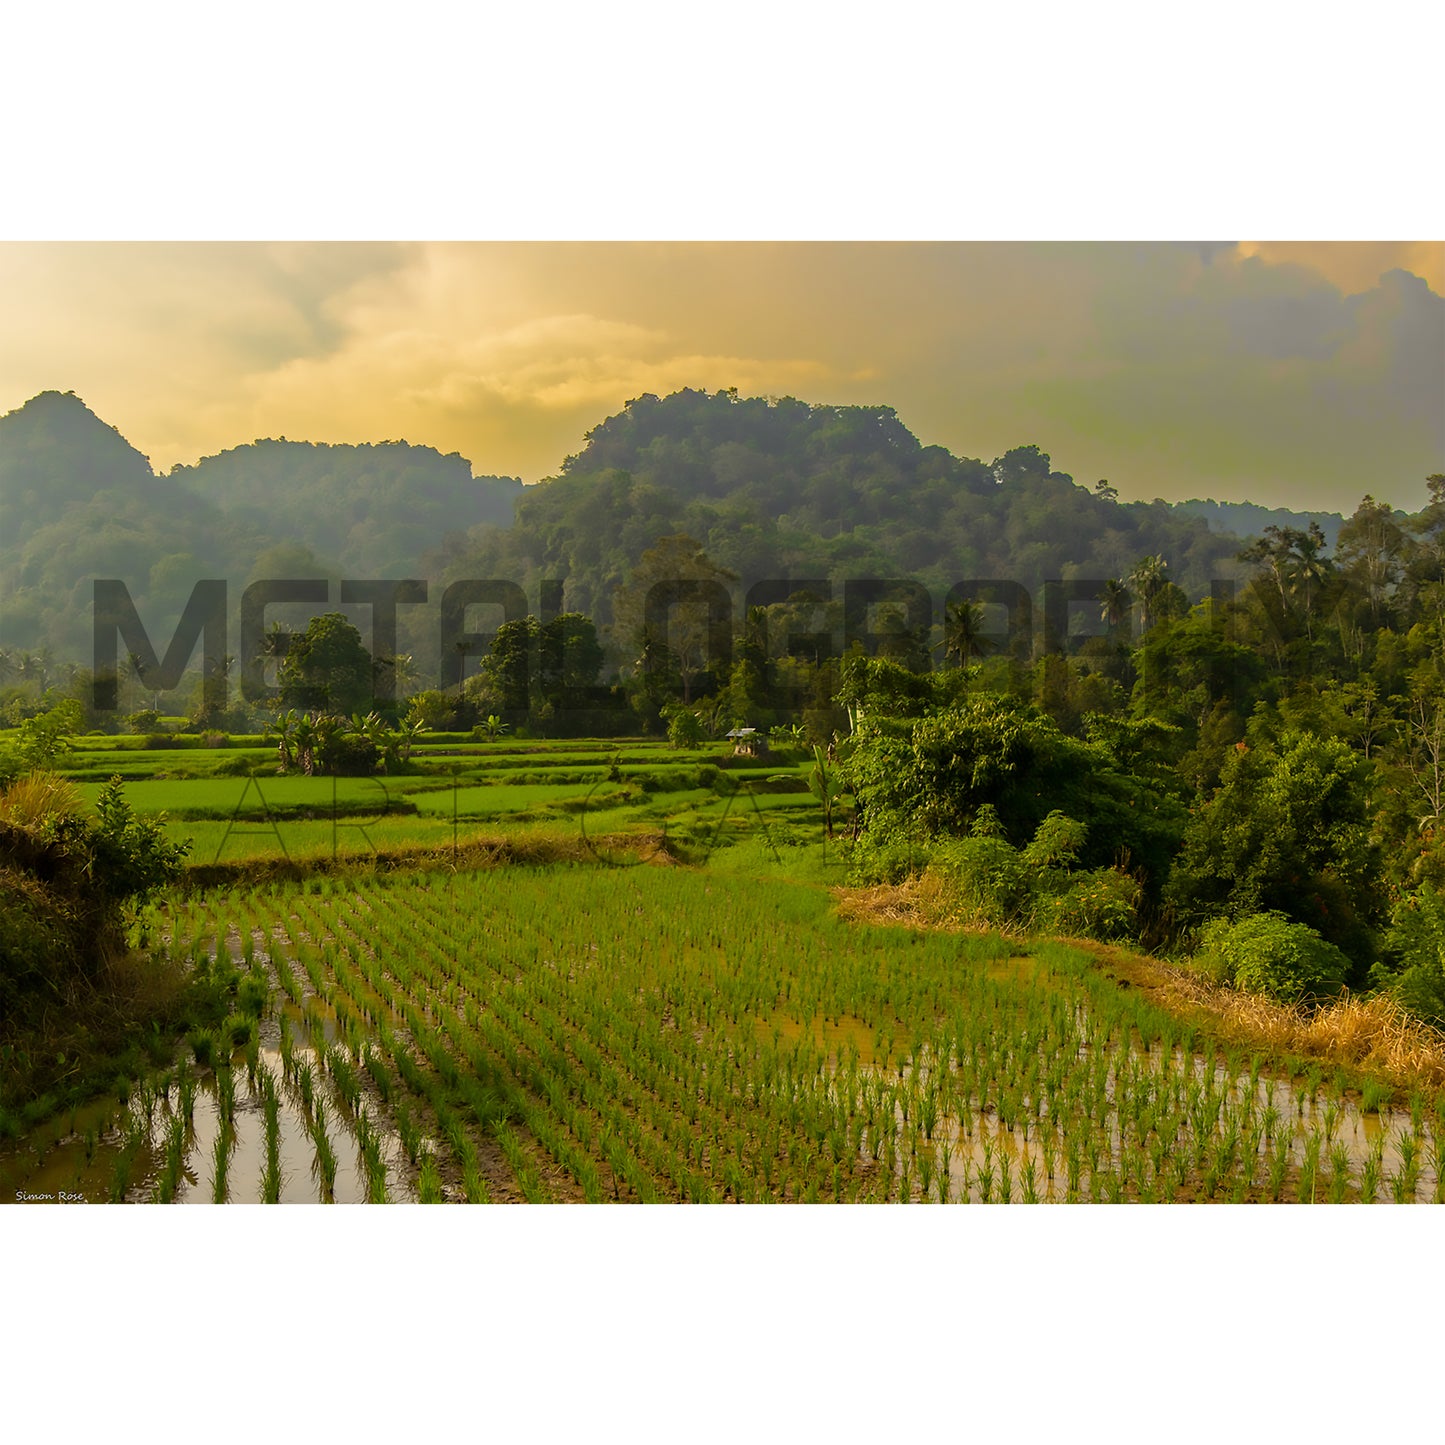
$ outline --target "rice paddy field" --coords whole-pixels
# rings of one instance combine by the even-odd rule
[[[197,968],[235,970],[237,1011],[221,1029],[192,1035],[181,1059],[8,1148],[0,1163],[3,1191],[140,1202],[1263,1202],[1440,1202],[1445,1094],[1420,1091],[1400,1101],[1389,1087],[1226,1049],[1100,974],[1090,953],[1064,945],[842,920],[826,887],[749,873],[746,850],[730,850],[738,869],[582,862],[334,876],[175,894],[155,918],[161,949]]]
[[[804,763],[785,753],[763,763],[710,750],[684,754],[651,742],[473,742],[461,736],[417,747],[411,772],[362,778],[276,776],[274,752],[261,747],[143,751],[126,745],[131,739],[85,739],[64,770],[91,804],[112,776],[122,778],[130,804],[140,813],[164,817],[171,838],[191,840],[191,865],[215,866],[264,859],[308,862],[460,846],[470,837],[525,832],[567,841],[612,833],[667,833],[681,846],[704,850],[755,825],[766,810],[770,833],[794,841],[817,834],[817,807],[807,790]]]

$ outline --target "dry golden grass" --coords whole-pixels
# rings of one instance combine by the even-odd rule
[[[866,887],[837,887],[830,890],[838,901],[838,916],[852,922],[899,925],[919,929],[963,930],[967,925],[959,917],[942,884],[932,874],[925,874],[920,878],[912,878],[898,884],[885,884]],[[998,932],[995,928],[981,931]]]
[[[1445,1082],[1445,1035],[1410,1016],[1386,995],[1367,998],[1346,997],[1311,1014],[1243,994],[1220,989],[1219,1014],[1227,1023],[1273,1048],[1439,1085]]]
[[[1211,983],[1186,968],[1084,939],[1069,939],[1068,943],[1092,954],[1128,982],[1145,990],[1161,1005],[1212,1023],[1220,1036],[1239,1044],[1379,1072],[1401,1083],[1445,1084],[1445,1035],[1405,1012],[1392,998],[1380,995],[1364,998],[1347,995],[1316,1010],[1286,1005]]]
[[[79,792],[68,780],[50,773],[34,772],[25,777],[16,779],[0,790],[0,821],[24,828],[33,828],[49,817],[75,815],[82,811],[83,805]]]

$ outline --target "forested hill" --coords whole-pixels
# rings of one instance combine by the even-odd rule
[[[169,475],[195,495],[213,501],[226,516],[249,530],[301,540],[320,556],[332,559],[348,577],[400,576],[415,570],[422,555],[436,547],[447,531],[483,524],[510,525],[521,479],[492,476],[473,477],[471,463],[456,453],[442,455],[432,448],[394,440],[378,444],[330,445],[280,439],[256,441],[172,470]]]
[[[442,559],[446,576],[568,579],[567,605],[607,620],[611,597],[643,550],[666,534],[684,532],[700,541],[711,559],[750,580],[772,577],[910,577],[942,590],[963,579],[1010,579],[1034,589],[1048,577],[1123,577],[1146,555],[1163,554],[1170,576],[1195,598],[1207,591],[1211,577],[1232,576],[1241,540],[1212,533],[1202,518],[1186,516],[1163,502],[1120,504],[1109,489],[1078,485],[1035,446],[1018,447],[988,464],[920,443],[889,407],[831,406],[686,390],[667,397],[643,396],[587,434],[585,448],[566,462],[559,477],[526,489],[511,530],[479,529]]]
[[[228,531],[217,508],[168,477],[155,475],[150,463],[113,428],[94,415],[74,393],[45,392],[0,418],[0,644],[80,659],[90,650],[92,579],[97,576],[136,579],[135,594],[177,595],[182,606],[196,577],[223,575],[226,553],[238,553],[258,540]]]
[[[746,584],[763,578],[913,578],[942,595],[956,581],[1006,578],[1034,590],[1048,577],[1123,578],[1145,557],[1163,555],[1168,577],[1197,599],[1215,578],[1235,575],[1242,538],[1217,531],[1221,519],[1162,503],[1120,503],[1105,483],[1078,484],[1035,445],[1020,446],[987,463],[921,444],[889,407],[812,405],[802,401],[684,390],[664,398],[643,395],[593,429],[557,477],[526,488],[515,478],[475,476],[467,459],[399,441],[368,445],[324,445],[284,440],[255,441],[158,477],[145,458],[71,393],[46,392],[0,419],[0,645],[82,660],[90,650],[91,581],[96,576],[123,578],[153,633],[167,637],[196,579],[223,576],[238,587],[259,576],[421,577],[436,585],[461,577],[515,580],[535,599],[540,578],[566,579],[566,606],[609,622],[613,597],[647,549],[664,536],[685,532]],[[436,630],[417,610],[418,639]]]
[[[158,477],[147,459],[72,393],[45,392],[0,418],[0,644],[80,661],[91,651],[92,582],[97,576],[123,579],[154,634],[168,636],[197,579],[223,576],[238,587],[258,576],[327,575],[359,578],[418,576],[448,530],[508,520],[522,484],[517,478],[474,477],[466,459],[401,442],[331,446],[281,440],[254,442]]]

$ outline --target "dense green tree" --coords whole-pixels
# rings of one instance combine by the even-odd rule
[[[715,564],[694,537],[678,534],[662,538],[642,554],[624,586],[617,591],[613,606],[617,625],[623,636],[650,649],[665,644],[681,681],[683,705],[690,705],[694,690],[720,667],[731,662],[731,589],[737,574]],[[648,667],[654,652],[645,650],[639,666]],[[649,636],[665,626],[665,636]]]
[[[595,624],[591,618],[577,612],[563,612],[543,623],[539,631],[539,665],[542,696],[558,710],[585,708],[589,705],[603,666],[604,655]]]
[[[1123,861],[1146,870],[1152,888],[1158,889],[1184,826],[1183,808],[1146,780],[1125,770],[1105,742],[1071,739],[1039,711],[998,695],[978,695],[916,719],[866,719],[847,764],[849,781],[862,811],[864,833],[872,846],[926,842],[941,837],[966,835],[983,807],[990,807],[1013,846],[1024,847],[1048,814],[1058,808],[1087,828],[1086,867],[1108,866]]]
[[[280,699],[283,706],[345,714],[370,709],[373,699],[373,663],[357,629],[340,613],[332,612],[313,617],[304,631],[292,637],[280,670]]]
[[[1378,846],[1371,840],[1369,766],[1341,740],[1290,732],[1273,744],[1241,748],[1225,763],[1217,792],[1191,816],[1165,895],[1184,926],[1197,926],[1210,918],[1276,911],[1311,928],[1352,956],[1362,975],[1374,952],[1372,929],[1381,921],[1383,895]]]

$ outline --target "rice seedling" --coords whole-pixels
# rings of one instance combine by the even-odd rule
[[[145,1141],[134,1114],[127,1117],[120,1149],[119,1147],[107,1194],[109,1202],[117,1203],[124,1202],[128,1194],[136,1159]]]
[[[362,1058],[363,1065],[367,1073],[371,1078],[381,1100],[384,1104],[390,1102],[392,1090],[390,1077],[380,1053],[369,1044],[364,1047]]]
[[[1379,1117],[1383,1115],[1395,1094],[1389,1084],[1383,1084],[1377,1079],[1366,1079],[1360,1093],[1360,1114],[1368,1114],[1372,1109]]]
[[[1351,1162],[1349,1151],[1344,1145],[1336,1144],[1330,1150],[1330,1170],[1327,1189],[1327,1200],[1332,1203],[1343,1203],[1346,1199],[1350,1182]]]
[[[318,1094],[315,1100],[315,1109],[311,1124],[311,1134],[315,1149],[315,1158],[320,1190],[320,1197],[323,1202],[334,1202],[334,1190],[337,1165],[336,1157],[327,1132],[324,1099]]]
[[[304,1114],[308,1117],[312,1114],[315,1085],[313,1069],[310,1060],[303,1060],[296,1069],[295,1080]]]
[[[1275,1202],[1281,1201],[1288,1172],[1290,1160],[1290,1137],[1281,1132],[1275,1139],[1270,1152],[1267,1188],[1269,1199]]]
[[[249,1017],[254,1021],[261,1019],[264,1015],[269,998],[269,989],[262,975],[257,972],[249,972],[241,979],[236,995],[238,1011],[243,1016]]]
[[[154,1115],[157,1099],[157,1092],[150,1080],[143,1080],[140,1089],[138,1098],[140,1110],[144,1115],[148,1132],[153,1127]]]
[[[992,1144],[986,1140],[982,1147],[982,1162],[977,1166],[976,1176],[982,1202],[986,1204],[991,1202],[994,1182],[994,1158]]]
[[[239,1014],[231,1014],[224,1022],[221,1028],[222,1037],[230,1048],[247,1048],[256,1036],[257,1028],[254,1018]]]
[[[265,1161],[261,1182],[262,1202],[279,1203],[282,1182],[279,1147],[279,1099],[275,1080],[269,1069],[261,1069],[259,1079],[263,1106]]]
[[[444,1194],[435,1156],[430,1147],[421,1151],[418,1190],[419,1202],[425,1204],[444,1202]]]
[[[361,1089],[359,1080],[351,1061],[341,1049],[334,1046],[326,1052],[324,1063],[331,1075],[338,1093],[348,1109],[355,1115],[360,1109]]]
[[[1320,1154],[1324,1139],[1322,1131],[1317,1128],[1311,1130],[1305,1141],[1304,1154],[1299,1168],[1297,1196],[1300,1203],[1315,1203],[1316,1199]]]
[[[1384,1137],[1380,1136],[1365,1157],[1361,1167],[1360,1193],[1362,1202],[1368,1204],[1376,1202],[1383,1174],[1383,1156],[1385,1145]]]
[[[181,1179],[185,1155],[186,1132],[184,1119],[177,1113],[171,1116],[168,1123],[165,1155],[161,1174],[156,1186],[153,1198],[156,1202],[167,1203],[174,1201]]]
[[[208,1069],[214,1066],[216,1058],[216,1036],[208,1029],[196,1029],[188,1037],[197,1066]]]
[[[233,1070],[228,1064],[219,1068],[216,1073],[216,1091],[219,1117],[223,1128],[229,1128],[233,1126],[235,1114],[235,1079]]]
[[[1041,1201],[1037,1186],[1037,1169],[1032,1153],[1025,1156],[1022,1172],[1023,1199],[1024,1203],[1037,1203]]]
[[[1402,1130],[1397,1143],[1397,1148],[1400,1158],[1400,1166],[1397,1176],[1407,1197],[1408,1201],[1413,1202],[1417,1194],[1420,1174],[1421,1170],[1419,1140],[1416,1130],[1413,1126],[1409,1132]]]
[[[193,1120],[195,1102],[198,1088],[196,1080],[188,1073],[184,1073],[180,1077],[177,1088],[179,1111],[186,1121]]]
[[[474,1156],[463,1165],[463,1192],[468,1203],[481,1204],[491,1203],[490,1195]]]
[[[1415,1192],[1411,1185],[1406,1173],[1403,1168],[1396,1171],[1390,1180],[1391,1196],[1394,1203],[1399,1204],[1413,1203],[1415,1198]]]

